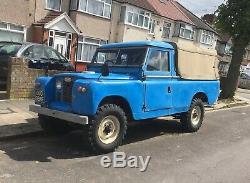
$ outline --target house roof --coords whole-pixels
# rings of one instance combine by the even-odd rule
[[[130,4],[144,9],[152,12],[155,12],[155,10],[147,0],[116,0],[117,2]]]
[[[174,4],[189,18],[198,28],[210,31],[216,33],[216,32],[211,26],[195,15],[190,11],[183,6],[179,3],[177,1],[173,1]]]
[[[176,21],[180,21],[185,22],[190,24],[194,24],[189,18],[189,17],[185,15],[182,11],[181,12],[178,6],[177,7],[173,0],[146,0],[154,9],[156,13],[162,16]]]
[[[164,17],[177,21],[182,21],[191,24],[193,24],[191,20],[183,13],[179,10],[177,6],[171,1],[173,0],[115,0],[118,2],[123,3],[127,3],[144,9],[152,12],[163,17]]]
[[[64,19],[71,28],[75,33],[80,34],[80,31],[75,24],[70,18],[66,12],[63,13],[59,12],[50,12],[49,14],[44,17],[46,18],[40,19],[42,20],[36,22],[36,23],[33,24],[35,25],[42,26],[47,29],[50,29],[54,25],[60,21]]]
[[[210,31],[216,33],[216,31],[209,25],[203,21],[198,17],[175,0],[115,0],[118,2],[122,3],[126,3],[145,9],[150,11],[156,14],[166,18],[171,19],[175,21],[179,21],[187,23],[193,25],[197,26],[198,28]]]
[[[50,22],[64,13],[60,12],[54,12],[52,11],[48,14],[42,19],[34,23],[34,25],[44,25]]]

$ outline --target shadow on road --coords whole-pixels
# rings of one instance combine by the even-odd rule
[[[87,141],[87,137],[85,131],[76,131],[69,134],[62,136],[48,136],[43,133],[39,133],[38,135],[27,137],[22,137],[15,139],[0,141],[0,157],[2,152],[7,155],[12,159],[18,161],[30,161],[45,162],[49,162],[53,159],[71,159],[87,157],[92,156]],[[178,121],[173,120],[169,121],[161,120],[154,120],[148,121],[139,122],[129,126],[126,138],[124,144],[129,144],[153,138],[158,136],[170,134],[175,134],[184,133],[181,128],[181,126]]]

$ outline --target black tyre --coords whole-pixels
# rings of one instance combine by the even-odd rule
[[[127,118],[125,113],[122,108],[116,105],[112,104],[108,104],[101,106],[98,110],[95,116],[93,116],[91,123],[88,128],[88,137],[91,147],[94,152],[99,154],[104,153],[108,153],[114,151],[117,147],[121,145],[124,138],[126,134],[127,126]]]
[[[202,123],[204,118],[205,108],[204,110],[204,105],[201,99],[196,99],[198,98],[194,99],[193,99],[192,103],[188,112],[181,115],[181,121],[182,125],[187,132],[197,132],[200,128],[202,125]]]
[[[42,115],[39,115],[38,120],[40,125],[44,131],[48,134],[65,134],[71,132],[73,129],[73,127],[69,125],[66,121],[61,120],[46,116]]]

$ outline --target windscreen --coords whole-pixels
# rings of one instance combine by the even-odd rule
[[[145,59],[147,48],[121,48],[123,49],[109,50],[97,50],[97,51],[92,61],[92,63],[96,63],[100,64],[109,63],[111,67],[112,66],[138,66],[142,65]]]
[[[0,56],[15,56],[17,53],[21,46],[21,44],[11,43],[0,43]]]

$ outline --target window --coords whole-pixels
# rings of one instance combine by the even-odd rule
[[[115,63],[115,60],[116,62],[118,55],[118,51],[120,50],[100,50],[95,56],[92,61],[94,62],[92,63],[104,63],[108,61]]]
[[[1,43],[0,48],[0,55],[2,56],[4,55],[9,56],[15,56],[21,47],[22,46],[21,44],[9,43]]]
[[[77,10],[78,8],[78,0],[71,0],[70,3],[70,10]]]
[[[71,0],[71,4],[70,9],[73,10],[77,10],[94,15],[101,16],[101,17],[110,18],[111,16],[111,8],[112,0]]]
[[[32,46],[30,47],[26,50],[25,51],[23,54],[23,56],[29,59],[39,60],[44,59],[48,59],[48,57],[46,57],[44,50],[44,46],[40,46],[41,45],[37,46]]]
[[[8,23],[2,22],[0,22],[0,41],[8,41],[17,42],[21,42],[25,41],[26,30],[25,29],[23,26],[16,25]]]
[[[143,10],[141,10],[137,8],[129,7],[130,6],[126,7],[126,11],[125,16],[126,16],[125,23],[131,25],[147,29],[149,28],[149,22],[151,15],[150,13]],[[123,19],[122,17],[121,19]]]
[[[165,22],[164,21],[163,28],[162,37],[165,38],[170,38],[171,27],[171,23]]]
[[[67,59],[71,59],[70,58],[71,54],[70,56],[71,50],[72,38],[72,34],[67,34],[67,43],[66,56]]]
[[[92,59],[94,55],[97,48],[102,45],[107,43],[107,41],[96,39],[80,37],[79,36],[78,45],[77,60],[80,61],[86,62],[90,62]]]
[[[110,66],[139,66],[143,64],[144,62],[147,51],[147,48],[120,48],[122,49],[108,50],[98,50],[98,51],[93,60],[94,63],[100,63],[109,62],[110,64]]]
[[[47,0],[46,3],[46,9],[54,10],[59,11],[61,11],[61,0]]]
[[[53,47],[54,47],[54,39],[55,31],[51,30],[49,32],[49,37],[48,46]]]
[[[128,49],[130,48],[126,49],[121,49],[117,60],[116,65],[123,65],[138,66],[142,65],[145,59],[146,53],[147,53],[147,49],[145,48],[132,48]]]
[[[225,54],[227,54],[231,55],[232,53],[232,45],[230,44],[226,44],[225,50]]]
[[[211,45],[213,45],[214,41],[215,37],[214,39],[214,33],[210,32],[211,31],[202,30],[201,38],[200,42],[204,44]]]
[[[169,62],[169,53],[165,51],[154,50],[153,49],[150,53],[148,60],[147,71],[164,71],[168,72],[170,71]]]
[[[194,35],[195,31],[194,31],[192,26],[187,25],[183,24],[181,24],[180,29],[179,36],[182,38],[189,39],[193,40],[194,39]]]
[[[150,34],[154,34],[155,32],[156,20],[152,20],[151,18],[149,25],[149,32]]]

